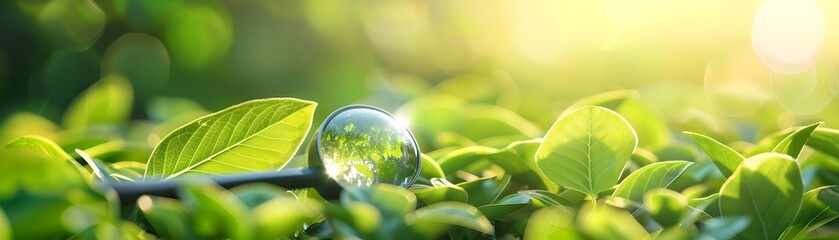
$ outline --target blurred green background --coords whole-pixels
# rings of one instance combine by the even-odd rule
[[[637,89],[632,94],[674,126],[690,122],[712,122],[721,119],[755,126],[746,139],[777,129],[820,120],[833,129],[839,126],[839,80],[836,73],[839,49],[839,2],[828,0],[809,1],[637,0],[551,1],[546,0],[372,1],[317,0],[313,1],[243,0],[209,1],[177,0],[11,0],[0,2],[0,120],[19,112],[32,112],[57,123],[73,99],[99,79],[111,75],[121,75],[132,84],[134,101],[132,119],[152,118],[147,107],[161,96],[190,99],[212,111],[254,98],[290,96],[319,102],[316,124],[332,110],[351,103],[370,103],[392,111],[412,99],[432,93],[452,94],[467,101],[494,104],[513,111],[546,130],[565,107],[581,97],[618,89]]]

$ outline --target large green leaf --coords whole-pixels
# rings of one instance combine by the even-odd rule
[[[651,164],[641,168],[627,176],[617,187],[612,196],[620,197],[640,202],[647,191],[652,189],[661,188],[666,188],[690,166],[694,163],[683,161],[666,161]]]
[[[628,122],[616,113],[608,109],[600,107],[583,107],[558,119],[548,132],[542,144],[536,153],[536,159],[537,165],[547,178],[559,185],[578,190],[592,196],[614,186],[637,145],[637,136]]]
[[[833,129],[820,128],[815,130],[806,144],[810,147],[833,157],[839,159],[839,130]]]
[[[701,134],[690,132],[684,132],[687,136],[688,134],[713,162],[724,176],[729,177],[737,168],[745,158],[741,154],[727,146],[707,136]]]
[[[4,148],[11,149],[27,149],[44,155],[47,157],[55,159],[63,159],[73,164],[82,174],[86,176],[88,175],[88,171],[73,158],[62,149],[56,143],[49,139],[44,137],[33,135],[30,135],[18,138],[6,144]]]
[[[165,137],[153,151],[146,169],[145,178],[172,178],[187,173],[216,174],[234,172],[257,171],[282,168],[293,156],[310,128],[316,103],[292,98],[272,98],[248,101],[198,119],[176,130]]]
[[[129,81],[120,75],[109,75],[104,77],[93,85],[74,100],[65,113],[63,119],[63,125],[67,128],[72,128],[89,126],[94,125],[115,125],[124,123],[130,116],[133,98],[133,92]]]
[[[772,152],[783,153],[791,156],[796,159],[810,137],[818,126],[822,124],[821,122],[818,123],[812,124],[797,130],[791,134],[786,137],[773,148]]]
[[[839,186],[833,185],[831,186],[824,186],[808,191],[804,195],[800,211],[790,227],[789,226],[781,237],[781,239],[801,239],[808,233],[821,226],[839,217],[839,211],[831,208],[831,206],[820,200],[821,191],[835,191],[839,190]],[[834,201],[839,199],[835,194],[832,198]]]
[[[778,239],[785,229],[792,224],[801,206],[803,195],[803,185],[800,170],[794,159],[787,155],[774,153],[764,153],[746,159],[734,173],[723,185],[720,191],[719,205],[722,216],[748,216],[753,223],[738,236],[745,239]]]

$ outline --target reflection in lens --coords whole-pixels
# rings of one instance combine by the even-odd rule
[[[327,174],[343,187],[351,187],[368,186],[378,183],[385,183],[408,187],[414,182],[416,173],[419,168],[419,151],[415,141],[410,132],[390,115],[377,109],[366,107],[352,107],[336,111],[324,124],[319,137],[319,148],[320,156]]]

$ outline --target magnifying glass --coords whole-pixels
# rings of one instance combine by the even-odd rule
[[[225,188],[230,188],[244,184],[258,182],[268,183],[288,189],[314,188],[326,199],[337,199],[342,189],[349,189],[368,186],[379,183],[392,184],[406,188],[411,186],[416,180],[421,168],[420,150],[412,133],[391,114],[379,108],[367,105],[351,105],[339,109],[330,114],[319,128],[310,144],[308,151],[308,168],[303,168],[266,172],[244,173],[209,177],[212,181]],[[177,187],[185,182],[181,179],[133,183],[116,183],[111,185],[118,195],[123,206],[135,204],[138,198],[143,195],[148,195],[177,198]]]

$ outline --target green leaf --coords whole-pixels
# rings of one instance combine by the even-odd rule
[[[44,155],[17,149],[0,149],[0,207],[4,211],[9,224],[14,233],[13,239],[45,239],[59,237],[70,237],[66,234],[78,233],[98,221],[106,220],[108,216],[105,200],[101,193],[95,192],[81,174],[62,159],[49,158]],[[76,220],[67,224],[68,219]]]
[[[280,187],[266,183],[252,183],[236,187],[229,190],[248,208],[252,210],[258,206],[272,200],[281,198],[286,199],[291,199],[297,202],[297,197],[289,191]]]
[[[665,145],[671,141],[671,137],[666,122],[651,109],[639,101],[631,99],[627,99],[615,110],[629,122],[638,135],[639,145],[648,148],[656,148]]]
[[[803,185],[800,170],[794,159],[787,155],[772,153],[764,153],[746,159],[734,173],[723,185],[720,191],[719,205],[722,216],[748,216],[753,223],[738,236],[750,239],[778,239],[785,229],[792,224],[801,206],[803,195]]]
[[[445,178],[445,174],[444,172],[437,162],[427,155],[423,154],[421,156],[421,176],[425,177],[429,179],[434,178]]]
[[[184,203],[190,220],[190,224],[194,232],[199,236],[203,238],[251,239],[253,236],[253,226],[252,219],[248,217],[247,209],[243,203],[230,192],[223,189],[216,185],[196,182],[189,182],[179,189],[179,196]]]
[[[411,189],[419,200],[426,204],[431,204],[446,201],[450,201],[467,202],[468,198],[468,193],[461,187],[453,184],[442,178],[432,178],[431,181],[434,186],[422,188],[413,188]]]
[[[492,177],[486,177],[481,179],[456,184],[468,193],[469,198],[467,202],[474,206],[481,206],[492,203],[501,195],[502,191],[506,188],[510,181],[510,175],[506,175],[500,178]]]
[[[335,236],[346,237],[342,235],[352,236],[356,238],[372,238],[376,231],[381,229],[382,216],[376,207],[371,204],[363,202],[353,202],[345,204],[341,207],[333,205],[326,205],[325,211],[336,232]],[[401,224],[401,221],[394,221],[387,225],[389,228],[393,228],[395,224]]]
[[[51,136],[57,132],[58,132],[59,128],[56,124],[41,116],[26,112],[17,112],[7,117],[0,125],[0,144],[4,144],[19,137],[28,135]]]
[[[487,218],[475,207],[464,203],[454,202],[442,202],[424,207],[413,212],[405,216],[405,222],[409,224],[415,231],[422,234],[429,239],[437,238],[442,232],[453,226],[458,226],[478,231],[485,234],[492,234],[494,230],[493,226]]]
[[[472,140],[480,140],[497,136],[523,136],[527,139],[537,137],[540,132],[539,128],[517,114],[505,108],[492,105],[474,104],[463,109],[463,122],[454,131]]]
[[[688,213],[686,218],[692,221],[699,218],[699,219],[704,218],[710,216],[719,216],[718,207],[719,193],[715,193],[708,196],[700,198],[693,198],[688,201],[688,206],[690,209]],[[706,212],[707,206],[713,206],[710,213]]]
[[[831,186],[830,188],[823,189],[823,190],[819,192],[818,197],[819,200],[830,206],[833,210],[838,211],[839,211],[839,190],[835,186]]]
[[[601,107],[583,107],[558,119],[545,136],[544,141],[536,153],[536,159],[537,165],[547,178],[559,185],[578,190],[592,196],[614,186],[637,145],[637,136],[628,122],[615,112]]]
[[[806,192],[803,197],[801,208],[797,216],[790,227],[789,226],[781,237],[781,239],[800,239],[807,235],[808,233],[825,224],[839,217],[839,211],[831,208],[832,207],[819,199],[823,196],[822,192],[834,192],[839,191],[839,186],[834,185],[830,186],[824,186]],[[839,201],[839,195],[827,196],[834,201]]]
[[[145,169],[146,165],[143,163],[131,161],[122,161],[106,165],[106,167],[110,173],[110,176],[121,181],[130,181],[135,182],[143,179],[143,173]]]
[[[838,159],[839,159],[839,130],[833,129],[821,128],[815,130],[806,144],[810,147],[814,149]]]
[[[113,178],[111,173],[106,164],[98,160],[91,157],[85,152],[76,148],[76,151],[88,165],[92,170],[93,175],[94,179],[99,179],[99,182],[106,185],[110,185],[115,183],[120,180]]]
[[[649,190],[659,188],[666,188],[686,170],[686,169],[694,163],[685,161],[666,161],[651,164],[643,167],[632,173],[628,176],[619,184],[612,195],[618,197],[629,199],[640,203],[644,195]]]
[[[12,235],[12,230],[8,220],[2,208],[0,208],[0,240],[7,240],[11,239]]]
[[[608,205],[600,205],[596,206],[588,204],[581,209],[578,216],[578,223],[581,230],[592,239],[650,239],[649,235],[643,227],[630,213],[623,209],[615,208]]]
[[[714,163],[720,171],[725,177],[729,177],[745,159],[741,154],[727,146],[707,136],[701,134],[690,132],[683,132],[688,135],[689,135]]]
[[[808,142],[809,137],[822,122],[817,123],[802,127],[792,127],[781,130],[764,137],[759,141],[743,155],[749,157],[762,153],[771,152],[783,153],[792,156],[796,158],[801,149],[802,146]]]
[[[311,126],[312,118],[316,103],[292,98],[271,98],[248,101],[198,119],[176,130],[165,137],[153,151],[146,169],[145,178],[164,177],[168,179],[187,173],[216,174],[235,172],[258,171],[281,168],[293,157]]]
[[[458,171],[465,171],[474,169],[479,172],[483,172],[487,167],[479,164],[495,164],[504,169],[505,174],[512,175],[513,180],[522,184],[526,184],[531,188],[538,188],[556,191],[558,186],[546,178],[538,168],[534,159],[535,152],[541,144],[541,140],[534,140],[518,141],[511,143],[503,149],[496,149],[491,147],[479,146],[474,146],[466,147],[452,151],[439,159],[441,169],[446,173],[450,180],[455,181],[454,177]]]
[[[370,204],[376,207],[381,214],[385,216],[403,216],[416,208],[416,196],[409,191],[392,185],[382,184],[378,184],[373,187],[369,187],[352,189],[345,189],[341,195],[340,200],[343,206],[347,206],[354,202],[361,202]]]
[[[524,239],[546,240],[561,239],[567,239],[571,240],[582,239],[586,239],[584,235],[577,229],[574,217],[574,213],[568,208],[560,206],[554,206],[541,209],[535,212],[528,221],[527,227],[525,231]]]
[[[64,115],[62,123],[65,128],[75,128],[96,125],[116,125],[124,123],[130,116],[132,108],[133,94],[130,82],[120,75],[109,75],[104,77],[94,84],[74,100],[68,108]]]
[[[287,238],[293,235],[298,229],[302,229],[304,224],[310,224],[320,217],[320,205],[313,202],[305,204],[298,202],[296,198],[281,197],[272,199],[260,205],[253,209],[252,215],[256,223],[258,239],[270,239]]]
[[[411,125],[409,126],[417,139],[421,149],[432,150],[441,147],[434,143],[434,139],[438,133],[454,130],[463,118],[461,110],[465,104],[463,100],[447,95],[435,94],[419,97],[405,104],[397,110],[395,115],[404,117]]]
[[[659,161],[657,156],[652,152],[643,148],[636,148],[634,153],[632,154],[631,158],[632,162],[640,166],[645,166]]]
[[[715,239],[719,240],[736,239],[735,236],[745,230],[752,223],[748,217],[742,216],[738,217],[713,218],[703,222],[704,227],[699,234],[700,238],[698,239]]]
[[[486,216],[491,219],[501,217],[524,207],[528,205],[532,202],[531,197],[525,194],[511,194],[491,204],[484,205],[477,208]]]
[[[523,190],[518,192],[519,194],[523,194],[527,195],[536,200],[536,202],[546,207],[553,206],[575,206],[577,205],[560,195],[555,193],[543,190]]]
[[[812,124],[797,130],[791,134],[787,136],[773,148],[772,152],[781,153],[789,155],[793,157],[793,158],[797,158],[800,152],[803,148],[810,137],[818,126],[822,124],[821,122]]]
[[[25,149],[40,153],[47,157],[55,159],[63,159],[71,163],[84,175],[88,175],[90,173],[72,157],[59,147],[56,143],[49,139],[44,137],[33,135],[31,135],[18,138],[4,145],[6,149]]]
[[[660,225],[665,228],[673,226],[679,223],[679,222],[685,214],[685,209],[687,209],[688,201],[680,193],[666,189],[654,189],[647,192],[644,196],[644,204],[645,208],[650,214],[653,219]]]
[[[190,229],[188,224],[186,211],[178,201],[173,199],[158,197],[143,196],[138,199],[138,205],[143,214],[160,237],[167,237],[173,239],[196,239],[195,235]]]

